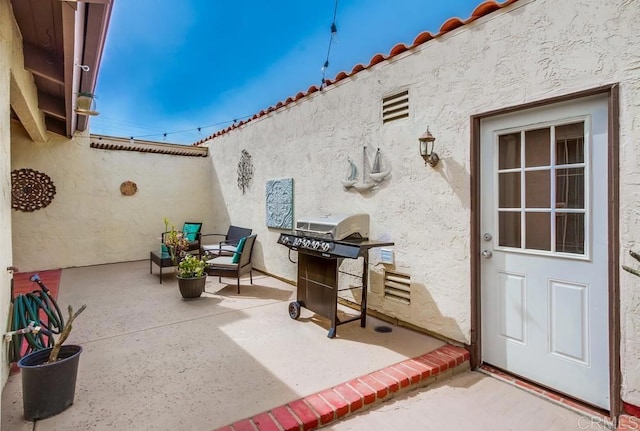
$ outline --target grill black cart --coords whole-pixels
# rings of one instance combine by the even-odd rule
[[[297,301],[289,303],[289,314],[291,318],[298,319],[302,306],[330,320],[331,326],[328,334],[329,338],[335,338],[337,326],[354,321],[360,320],[360,327],[366,327],[366,314],[367,302],[369,249],[379,247],[392,246],[394,242],[370,241],[365,239],[345,240],[340,241],[303,236],[295,232],[281,234],[277,242],[298,253],[297,290]],[[356,259],[363,256],[362,278],[362,299],[360,305],[360,315],[346,320],[340,320],[337,315],[339,267],[343,258]]]

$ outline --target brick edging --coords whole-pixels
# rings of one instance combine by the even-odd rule
[[[625,414],[621,414],[618,419],[618,425],[616,431],[634,431],[640,429],[640,417]]]
[[[445,345],[428,353],[395,364],[314,394],[298,399],[287,404],[220,428],[215,431],[306,431],[322,426],[369,407],[376,402],[389,399],[397,393],[425,386],[445,371],[454,369],[471,359],[468,350],[451,345]]]

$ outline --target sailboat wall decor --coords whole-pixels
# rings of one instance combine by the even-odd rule
[[[341,182],[345,190],[353,189],[361,193],[366,193],[388,178],[391,172],[391,167],[389,162],[382,155],[379,148],[376,151],[373,163],[371,165],[367,152],[367,147],[363,145],[362,162],[362,171],[358,172],[358,167],[353,160],[348,159],[348,169],[346,178],[342,179]]]

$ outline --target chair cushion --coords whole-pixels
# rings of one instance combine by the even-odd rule
[[[236,264],[239,263],[242,252],[246,239],[246,237],[242,237],[239,241],[232,259],[232,263]]]
[[[209,266],[213,268],[226,269],[237,269],[239,265],[232,263],[233,257],[229,256],[222,256],[209,260],[205,261]]]
[[[201,223],[185,223],[183,227],[183,232],[185,236],[185,238],[189,241],[195,241],[196,239],[197,234],[200,230],[202,225]]]

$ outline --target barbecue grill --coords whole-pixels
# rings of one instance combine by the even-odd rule
[[[370,248],[392,246],[393,242],[369,241],[369,214],[329,214],[320,216],[300,219],[296,222],[296,230],[281,234],[277,242],[298,253],[297,284],[297,300],[289,304],[289,314],[292,319],[298,319],[302,306],[331,321],[328,337],[335,338],[337,326],[360,319],[360,326],[365,328],[368,284],[368,256]],[[361,278],[362,296],[359,315],[345,320],[340,320],[337,315],[337,307],[339,287],[339,266],[343,259],[357,259],[363,257],[363,262]]]

